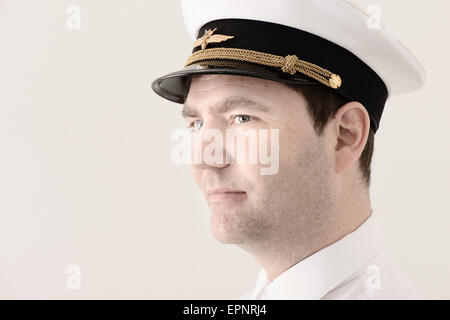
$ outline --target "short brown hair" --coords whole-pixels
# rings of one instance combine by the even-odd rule
[[[314,129],[317,135],[322,136],[324,128],[339,108],[349,102],[348,100],[337,93],[334,90],[322,85],[295,85],[289,84],[287,85],[295,90],[304,97],[307,102],[307,110],[310,117],[313,122]],[[367,142],[359,159],[359,163],[366,186],[369,187],[371,180],[371,164],[374,148],[374,133],[372,128],[370,127]]]

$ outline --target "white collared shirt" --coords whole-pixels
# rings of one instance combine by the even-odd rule
[[[288,300],[327,299],[416,299],[422,298],[416,289],[410,284],[408,280],[381,252],[381,238],[377,219],[372,212],[367,220],[354,231],[332,244],[318,251],[290,268],[271,282],[265,271],[261,268],[257,282],[254,290],[239,298],[241,299],[264,300],[273,300],[284,299]]]

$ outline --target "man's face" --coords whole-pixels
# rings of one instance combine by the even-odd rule
[[[196,122],[195,132],[213,129],[221,130],[225,140],[225,131],[240,128],[245,131],[264,129],[268,130],[269,142],[267,150],[271,151],[270,131],[274,129],[279,129],[279,168],[277,173],[272,175],[261,175],[260,168],[268,165],[246,163],[218,164],[191,164],[191,172],[205,197],[211,212],[210,225],[213,236],[221,242],[245,245],[263,241],[288,241],[294,237],[306,239],[317,236],[314,226],[329,222],[333,200],[332,191],[330,186],[334,175],[331,158],[331,153],[327,154],[323,138],[316,135],[306,109],[306,102],[297,92],[281,83],[257,78],[231,75],[204,75],[193,79],[185,105],[190,111],[186,119],[189,124]],[[240,194],[222,194],[210,195],[210,190],[223,188],[240,191]],[[246,153],[251,146],[247,137],[245,145]]]

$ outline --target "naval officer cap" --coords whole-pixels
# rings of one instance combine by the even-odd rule
[[[324,85],[334,90],[348,100],[360,102],[368,110],[373,131],[377,131],[385,104],[389,96],[418,90],[423,86],[425,79],[425,72],[413,54],[389,33],[381,21],[377,27],[371,27],[368,23],[369,16],[364,9],[347,0],[187,0],[183,0],[183,11],[186,28],[194,41],[191,55],[187,58],[183,69],[163,76],[153,81],[152,88],[158,95],[177,103],[184,103],[191,77],[195,75],[210,74],[226,74],[250,76],[293,84]]]

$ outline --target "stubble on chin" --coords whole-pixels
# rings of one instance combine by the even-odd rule
[[[253,243],[263,236],[265,229],[252,211],[243,209],[239,210],[232,208],[235,210],[229,210],[222,208],[211,208],[210,229],[212,236],[218,241],[225,244],[242,244]]]

